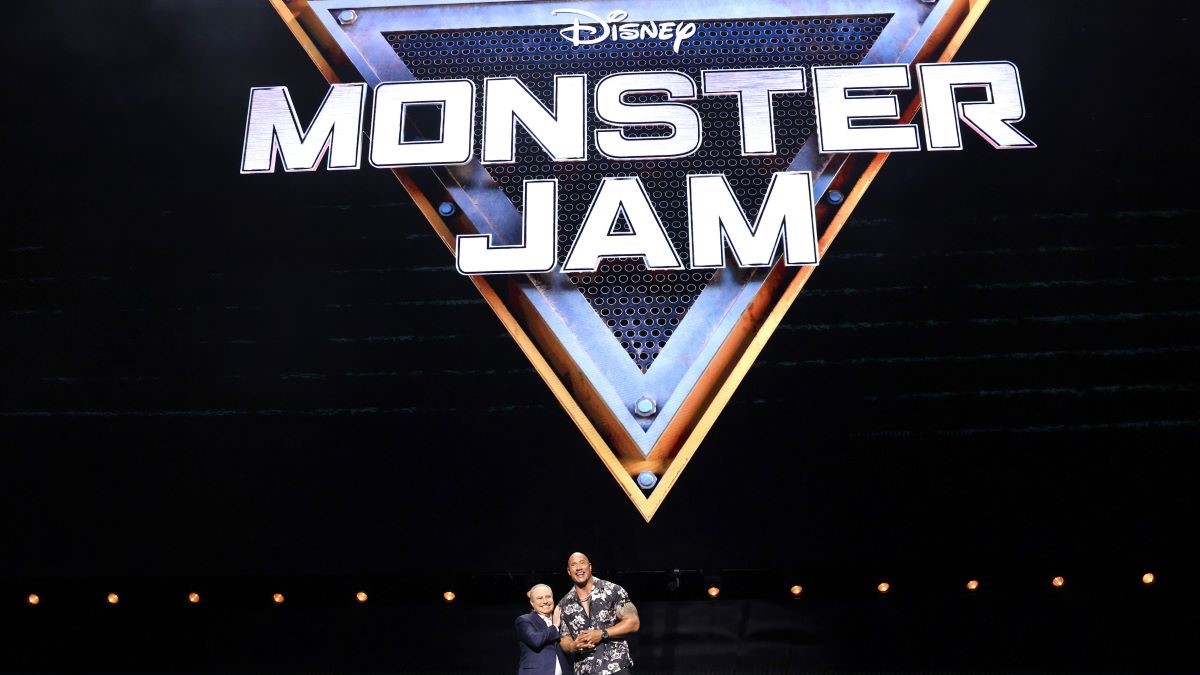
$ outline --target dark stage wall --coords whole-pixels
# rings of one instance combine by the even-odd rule
[[[1096,646],[1126,636],[1131,647],[1117,667],[1186,670],[1198,664],[1171,639],[1196,621],[1183,579],[1195,571],[1198,326],[1196,148],[1190,114],[1176,107],[1195,77],[1185,71],[1197,19],[1184,3],[993,2],[955,60],[1011,60],[1020,66],[1028,113],[1020,128],[1041,145],[1029,152],[997,152],[975,137],[963,152],[893,155],[651,523],[642,520],[389,172],[374,170],[243,176],[237,172],[250,87],[287,85],[303,118],[316,110],[327,85],[267,2],[171,2],[58,2],[10,8],[4,31],[12,56],[5,142],[11,171],[3,230],[0,433],[3,617],[30,644],[72,651],[95,620],[129,640],[140,631],[183,631],[161,644],[189,645],[173,604],[150,591],[204,579],[210,588],[265,593],[281,578],[314,589],[366,579],[429,579],[431,590],[501,576],[512,589],[537,576],[567,588],[559,571],[568,553],[581,548],[609,576],[656,570],[762,570],[788,578],[865,580],[867,596],[817,605],[783,632],[744,640],[816,645],[764,663],[792,669],[909,668],[1103,669]],[[979,630],[989,648],[960,651],[925,634],[909,652],[888,651],[890,625],[961,625],[963,606],[941,607],[933,590],[878,607],[869,589],[879,578],[917,574],[958,589],[968,577],[1018,578]],[[306,668],[238,649],[221,631],[254,626],[263,608],[209,609],[195,660],[137,662],[152,670]],[[501,633],[524,600],[489,598],[455,607],[506,665],[514,659]],[[1161,576],[1152,632],[1128,629],[1124,609],[1142,617],[1137,587],[1102,612],[1108,580],[1135,581],[1148,570]],[[640,648],[655,668],[678,670],[706,638],[677,631],[643,638]],[[79,598],[102,597],[117,580],[143,594],[117,624]],[[1098,579],[1065,611],[1042,589],[1056,573]],[[362,630],[408,639],[413,614],[392,603]],[[1026,611],[1048,632],[1096,629],[1056,651],[1020,626]],[[39,588],[71,590],[71,603],[32,609],[22,599]],[[304,640],[318,667],[338,670],[340,645]],[[338,626],[350,610],[316,602],[302,609]],[[377,646],[355,669],[388,669],[391,651]],[[660,597],[650,623],[661,628],[682,602]],[[1147,666],[1136,654],[1168,655]],[[839,611],[854,616],[832,633]],[[435,603],[415,616],[450,610]]]

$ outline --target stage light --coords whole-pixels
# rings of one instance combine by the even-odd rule
[[[188,602],[192,604],[198,604],[200,601],[200,595],[195,592],[190,592],[187,597]]]
[[[977,590],[979,586],[979,581],[974,579],[970,579],[966,584],[966,588],[971,591]]]
[[[442,594],[444,599],[447,603],[454,602],[457,596],[453,591],[447,591]]]
[[[703,587],[707,596],[711,599],[715,599],[719,597],[721,593],[722,575],[718,572],[703,575]]]
[[[278,605],[283,603],[285,599],[283,594],[279,593],[275,593],[272,597],[274,603]]]
[[[800,585],[793,585],[789,590],[790,594],[794,597],[799,597],[803,591],[803,587]]]
[[[27,599],[29,604],[35,606],[40,603],[40,597],[36,594],[30,594]]]
[[[1054,587],[1059,588],[1063,587],[1065,583],[1065,579],[1061,576],[1057,576],[1052,579],[1051,583]]]
[[[109,593],[106,598],[109,605],[115,605],[119,603],[119,598],[118,594],[114,593]]]
[[[1155,581],[1155,574],[1148,572],[1142,576],[1142,583],[1146,585],[1152,585]]]
[[[359,603],[363,603],[367,602],[368,598],[368,594],[364,591],[360,591],[355,594],[356,599]]]
[[[879,593],[884,594],[888,593],[890,589],[890,584],[886,581],[878,584],[877,589]]]

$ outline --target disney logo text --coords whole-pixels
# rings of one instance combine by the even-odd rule
[[[560,34],[575,46],[596,44],[608,40],[632,40],[653,38],[663,40],[671,40],[674,53],[678,53],[683,42],[694,35],[696,31],[696,24],[692,22],[665,21],[631,22],[622,23],[628,16],[627,11],[618,9],[610,11],[604,19],[585,10],[577,9],[554,9],[551,14],[568,14],[575,15],[574,23],[561,29]],[[594,24],[581,24],[579,17],[584,17]]]

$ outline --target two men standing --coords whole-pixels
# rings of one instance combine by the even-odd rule
[[[565,652],[574,656],[573,675],[630,675],[633,664],[626,637],[640,630],[640,621],[637,611],[624,588],[611,582],[593,577],[591,564],[586,555],[576,552],[569,557],[567,571],[573,586],[554,609],[549,587],[542,585],[535,586],[528,594],[534,611],[517,619],[516,627],[521,643],[520,672],[529,675],[570,675],[570,670],[565,668]]]

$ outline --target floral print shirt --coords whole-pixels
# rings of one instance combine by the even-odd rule
[[[561,633],[573,638],[581,632],[590,629],[607,629],[619,622],[618,610],[631,602],[627,592],[619,585],[593,577],[593,589],[590,596],[590,612],[585,610],[574,588],[570,589],[559,603],[562,613]],[[601,641],[594,649],[575,653],[574,670],[575,675],[598,675],[615,673],[632,667],[633,663],[627,641],[622,636]]]

